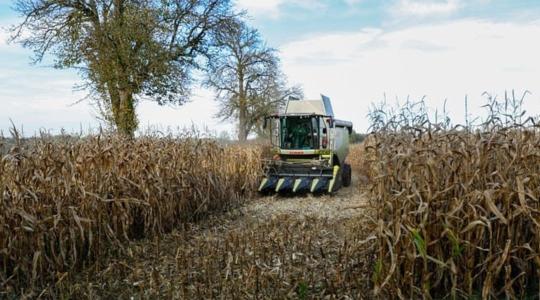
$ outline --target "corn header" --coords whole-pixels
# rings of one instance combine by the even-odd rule
[[[265,128],[270,130],[273,158],[265,161],[264,171],[265,175],[259,187],[259,193],[308,193],[332,193],[336,191],[342,186],[349,186],[351,182],[351,166],[345,162],[349,149],[349,136],[352,132],[352,122],[335,119],[330,99],[323,95],[320,100],[289,100],[283,113],[273,115],[265,117]]]

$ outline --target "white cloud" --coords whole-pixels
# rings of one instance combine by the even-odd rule
[[[236,5],[239,9],[246,10],[250,13],[256,15],[264,14],[268,14],[272,16],[277,16],[279,13],[279,8],[286,0],[261,0],[257,1],[249,0],[237,0]]]
[[[390,9],[394,15],[411,16],[421,16],[419,17],[428,16],[446,14],[451,14],[459,10],[462,6],[461,0],[400,0]]]
[[[16,42],[10,42],[12,34],[10,31],[10,28],[20,23],[22,19],[18,18],[7,18],[0,21],[0,50],[9,52],[14,53],[18,51],[23,48]],[[22,37],[26,37],[28,33],[23,33]],[[6,53],[1,53],[4,54]]]
[[[327,1],[323,0],[236,0],[236,8],[243,10],[247,10],[249,14],[259,17],[265,17],[276,18],[281,16],[283,10],[286,6],[291,7],[299,8],[307,10],[317,10],[327,8]],[[360,3],[363,0],[339,0],[351,5]]]
[[[303,83],[307,96],[312,98],[323,92],[334,99],[334,109],[338,117],[353,120],[362,131],[368,127],[366,116],[370,102],[382,100],[384,92],[392,102],[396,96],[403,100],[409,95],[417,100],[427,94],[429,107],[442,107],[444,99],[448,97],[448,106],[457,122],[462,122],[464,111],[464,97],[468,93],[471,113],[481,114],[480,106],[485,102],[481,95],[485,91],[502,95],[505,89],[530,90],[533,94],[528,101],[528,111],[535,115],[540,114],[540,61],[536,58],[540,50],[540,41],[530,37],[540,36],[540,22],[526,23],[499,23],[475,20],[461,20],[435,25],[426,25],[391,31],[376,29],[366,29],[353,33],[324,35],[290,43],[280,48],[285,72],[291,81]]]
[[[140,103],[137,109],[139,114],[140,126],[142,129],[147,128],[157,128],[161,130],[167,128],[176,129],[189,128],[193,125],[200,130],[208,129],[217,133],[221,131],[227,131],[232,137],[236,136],[234,124],[228,123],[221,123],[219,119],[214,118],[218,110],[218,103],[214,101],[214,94],[208,90],[194,89],[192,98],[190,102],[178,107],[164,106],[160,106],[153,102],[148,101]]]
[[[86,102],[74,104],[85,96],[85,92],[73,92],[73,86],[81,81],[74,71],[55,70],[38,66],[29,66],[27,60],[15,57],[13,64],[0,62],[0,131],[7,133],[11,125],[10,118],[18,127],[23,126],[26,135],[33,135],[43,129],[58,133],[61,128],[65,128],[68,132],[77,131],[82,127],[85,132],[91,129],[97,129],[99,125],[94,109]],[[143,101],[137,107],[141,131],[151,128],[160,130],[189,128],[193,125],[202,130],[206,128],[213,131],[227,130],[234,136],[234,126],[230,124],[222,124],[214,117],[217,107],[210,92],[196,89],[191,102],[179,107],[161,106],[149,101]],[[7,53],[0,48],[0,56]]]
[[[359,3],[363,1],[361,0],[344,0],[346,4],[350,5],[351,6],[359,4]]]
[[[8,45],[8,41],[10,37],[9,33],[1,27],[0,28],[0,48],[3,47],[7,47]]]

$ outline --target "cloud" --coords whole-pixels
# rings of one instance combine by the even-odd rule
[[[0,20],[0,50],[4,51],[3,55],[7,51],[13,53],[22,49],[21,45],[16,42],[10,41],[12,34],[10,30],[13,26],[18,24],[21,22],[21,18],[10,17]],[[22,36],[26,36],[25,34]]]
[[[140,125],[141,129],[148,128],[155,128],[162,130],[169,128],[175,130],[175,129],[190,128],[192,125],[201,130],[209,130],[218,133],[221,131],[227,131],[232,136],[236,136],[234,124],[228,123],[221,123],[219,119],[214,118],[218,110],[218,105],[214,98],[214,94],[210,91],[197,88],[193,91],[193,95],[190,102],[178,107],[164,106],[160,106],[154,102],[146,101],[139,104],[137,108],[139,115]]]
[[[359,4],[359,3],[363,1],[361,0],[344,0],[346,4],[350,5],[351,6]]]
[[[5,61],[0,60],[0,131],[6,134],[11,126],[10,118],[17,127],[23,126],[25,135],[34,135],[42,129],[57,133],[63,128],[70,132],[77,132],[81,127],[85,131],[98,129],[99,125],[95,111],[88,102],[74,104],[85,96],[85,92],[73,92],[73,86],[81,81],[75,72],[68,70],[56,70],[49,68],[29,65],[27,56],[20,54],[15,57],[8,53],[10,59]],[[180,107],[160,106],[154,102],[144,101],[137,106],[137,110],[140,123],[140,128],[143,132],[148,128],[164,131],[169,128],[174,131],[178,129],[189,128],[193,125],[202,130],[206,128],[217,131],[225,130],[234,133],[234,126],[230,124],[220,124],[219,120],[213,118],[216,113],[217,105],[213,100],[213,96],[210,92],[196,89],[192,101]],[[5,57],[6,52],[0,48],[0,57]]]
[[[529,90],[534,94],[527,100],[529,113],[540,114],[540,61],[536,58],[540,50],[540,41],[530,37],[540,36],[540,22],[516,23],[502,23],[478,20],[457,20],[439,24],[431,24],[395,30],[365,29],[350,33],[325,34],[284,45],[281,49],[284,70],[291,82],[303,83],[306,95],[311,98],[317,97],[320,92],[333,97],[336,114],[341,118],[352,120],[361,131],[369,127],[366,118],[370,102],[382,100],[385,93],[393,103],[396,96],[403,101],[409,95],[416,100],[427,94],[428,104],[432,107],[442,107],[444,99],[448,97],[448,107],[456,121],[461,122],[464,111],[464,96],[469,95],[470,111],[475,114],[481,114],[484,100],[480,95],[485,91],[502,95],[506,89]]]
[[[8,31],[4,28],[0,26],[0,48],[4,48],[8,47],[8,41],[10,37],[10,35]]]
[[[256,15],[264,14],[268,14],[276,17],[279,13],[279,8],[286,0],[262,0],[258,1],[248,0],[237,0],[236,5],[239,9],[246,10],[250,13]]]
[[[281,16],[285,8],[298,8],[306,10],[318,10],[326,8],[329,3],[335,4],[328,0],[236,0],[236,8],[243,10],[247,10],[249,14],[259,17],[264,17],[277,18]],[[358,4],[364,0],[339,0],[351,6]]]
[[[399,0],[393,7],[392,5],[391,11],[394,15],[423,17],[427,16],[440,15],[446,15],[454,13],[458,11],[463,5],[460,0]]]

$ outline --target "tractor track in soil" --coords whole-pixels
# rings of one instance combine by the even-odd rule
[[[277,195],[254,199],[224,214],[215,215],[154,240],[143,240],[130,243],[124,256],[110,260],[78,275],[74,280],[67,281],[62,289],[69,297],[90,298],[148,299],[160,298],[187,299],[285,299],[358,299],[369,298],[369,272],[373,267],[369,243],[364,241],[370,236],[367,192],[360,187],[359,178],[355,174],[351,187],[341,189],[334,195],[285,197]]]

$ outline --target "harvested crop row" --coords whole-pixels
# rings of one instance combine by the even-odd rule
[[[374,268],[375,293],[386,297],[419,298],[439,297],[464,298],[479,296],[484,298],[525,297],[538,290],[540,263],[540,133],[535,126],[525,128],[516,126],[507,128],[495,127],[474,133],[421,127],[397,131],[381,131],[374,135],[375,142],[367,151],[375,158],[370,162],[375,175],[372,179],[372,191],[378,218],[377,239],[377,262]]]
[[[300,218],[296,215],[276,214],[262,222],[260,216],[221,216],[205,221],[199,223],[185,231],[176,231],[166,236],[158,243],[130,242],[132,255],[113,260],[98,274],[81,274],[79,280],[63,284],[63,292],[73,299],[98,298],[203,299],[365,299],[369,281],[366,270],[371,264],[366,256],[358,255],[362,248],[357,234],[363,227],[357,219],[341,218],[337,219],[319,218],[313,215]]]
[[[242,148],[238,146],[222,147],[210,140],[185,137],[181,138],[163,137],[143,137],[131,140],[110,136],[99,135],[76,140],[68,140],[43,138],[34,140],[31,145],[15,147],[0,159],[0,290],[9,293],[26,293],[36,287],[51,285],[95,260],[123,251],[123,242],[135,238],[146,237],[167,232],[181,224],[201,217],[211,211],[223,209],[250,195],[257,180],[260,163],[260,150],[256,147]]]

